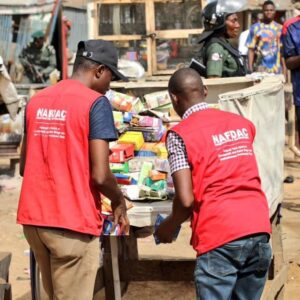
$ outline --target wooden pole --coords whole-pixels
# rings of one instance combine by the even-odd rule
[[[113,277],[115,296],[115,300],[121,300],[121,293],[120,278],[119,271],[118,252],[118,243],[117,238],[119,237],[114,236],[110,236],[111,255],[112,265]]]

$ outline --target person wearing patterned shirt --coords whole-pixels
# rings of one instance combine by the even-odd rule
[[[251,72],[256,71],[261,72],[276,73],[274,74],[286,73],[285,65],[280,53],[281,49],[280,36],[281,36],[282,26],[278,23],[274,21],[274,17],[276,12],[274,3],[268,0],[264,2],[263,7],[263,20],[254,24],[250,27],[250,30],[247,41],[247,45],[249,50],[248,53],[249,71]]]
[[[196,266],[194,275],[196,287],[197,299],[244,299],[259,300],[263,290],[271,257],[271,249],[269,243],[270,226],[268,204],[262,189],[252,144],[255,136],[255,127],[250,121],[236,114],[209,108],[204,101],[207,92],[198,73],[190,68],[184,68],[175,72],[169,82],[169,91],[173,106],[178,115],[182,117],[182,121],[171,129],[167,136],[167,146],[172,176],[175,188],[175,193],[172,212],[157,229],[155,233],[160,241],[164,243],[171,243],[178,226],[190,217],[192,232],[191,243],[197,254]]]

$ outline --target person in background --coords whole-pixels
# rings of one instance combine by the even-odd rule
[[[155,234],[162,243],[171,243],[174,235],[179,225],[191,217],[192,232],[191,243],[197,254],[197,258],[194,276],[196,287],[197,299],[240,299],[259,300],[263,290],[271,258],[271,249],[269,243],[270,227],[268,203],[262,189],[256,161],[252,146],[255,136],[255,127],[250,121],[236,114],[214,109],[210,109],[205,101],[207,91],[198,73],[190,68],[183,68],[175,72],[170,79],[168,87],[173,106],[177,114],[181,117],[182,121],[168,132],[167,139],[167,145],[170,166],[175,188],[172,213],[161,223]]]
[[[276,13],[275,4],[269,0],[264,2],[262,7],[263,13],[263,19],[250,27],[247,43],[248,49],[248,67],[250,72],[255,72],[253,71],[262,72],[273,73],[278,74],[282,73],[286,75],[286,69],[284,61],[281,55],[281,44],[280,40],[282,25],[274,21],[275,13]]]
[[[247,29],[241,33],[239,37],[239,45],[238,49],[240,53],[243,57],[245,62],[247,63],[248,61],[248,52],[247,41],[250,30],[248,29]],[[262,17],[260,14],[254,14],[256,13],[252,14],[251,21],[252,25],[258,22],[259,22]]]
[[[44,38],[45,36],[43,31],[40,30],[33,33],[32,36],[33,41],[25,48],[24,48],[19,56],[19,60],[24,70],[24,74],[23,83],[50,83],[50,74],[56,70],[57,64],[56,58],[56,54],[55,50],[53,46],[44,44]]]
[[[300,12],[298,9],[298,16],[288,20],[284,23],[282,33],[283,53],[287,67],[291,72],[293,88],[294,98],[294,102],[296,110],[297,125],[298,135],[298,139],[300,142]],[[300,3],[296,3],[298,8],[300,9]]]
[[[33,252],[42,274],[43,285],[49,300],[75,300],[92,299],[96,274],[100,263],[100,252],[99,238],[102,228],[102,219],[100,213],[100,192],[111,200],[114,222],[120,225],[120,230],[126,233],[129,229],[125,200],[109,167],[109,142],[117,139],[111,106],[105,95],[109,88],[111,80],[126,79],[117,69],[117,51],[112,43],[100,40],[79,41],[72,78],[58,83],[39,92],[31,99],[26,108],[26,120],[20,167],[20,173],[24,176],[21,191],[16,222],[23,225],[24,234]]]
[[[204,26],[205,30],[200,37],[199,43],[203,45],[198,58],[206,68],[206,74],[203,75],[208,78],[242,76],[246,75],[246,66],[238,50],[230,44],[229,40],[237,37],[239,33],[240,25],[238,21],[238,17],[236,13],[217,13],[217,2],[211,2],[203,9]]]

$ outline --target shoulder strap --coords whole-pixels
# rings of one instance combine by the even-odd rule
[[[209,40],[209,41],[205,46],[207,49],[211,44],[216,43],[218,43],[222,45],[226,50],[235,57],[241,57],[241,55],[239,51],[235,48],[228,42],[223,38],[217,37],[213,37],[213,38]]]

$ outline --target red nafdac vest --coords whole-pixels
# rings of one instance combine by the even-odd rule
[[[205,253],[229,242],[247,235],[263,232],[270,233],[269,211],[266,198],[262,190],[257,165],[252,146],[255,134],[254,124],[238,115],[213,109],[208,109],[194,113],[171,129],[184,139],[189,162],[191,166],[194,200],[194,207],[192,221],[192,237],[191,242],[198,255]]]
[[[78,232],[99,236],[102,225],[99,212],[100,202],[100,195],[93,186],[90,173],[89,148],[89,115],[92,104],[102,95],[88,88],[77,80],[63,80],[54,86],[44,89],[32,98],[26,108],[26,121],[27,149],[25,170],[18,209],[17,222],[24,225],[31,225],[63,228]]]

